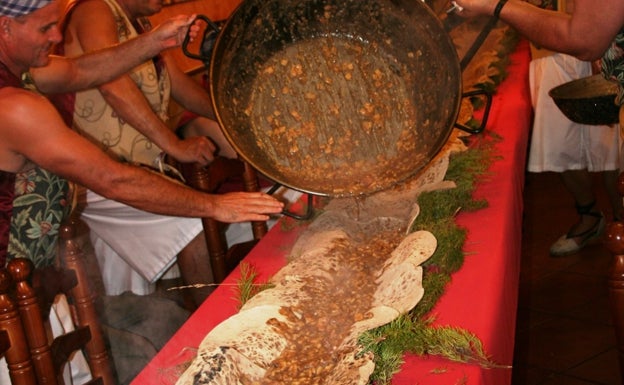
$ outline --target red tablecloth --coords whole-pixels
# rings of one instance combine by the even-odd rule
[[[471,331],[483,342],[485,350],[495,362],[508,366],[512,365],[521,241],[522,194],[526,151],[531,120],[531,110],[528,87],[528,74],[529,51],[527,41],[522,41],[512,55],[507,78],[499,87],[494,98],[487,129],[498,133],[503,139],[497,146],[501,158],[492,165],[489,176],[481,182],[475,194],[477,198],[486,198],[490,206],[479,211],[459,214],[457,219],[460,225],[469,229],[465,248],[466,255],[465,262],[461,270],[452,276],[452,281],[433,311],[438,325],[451,325]],[[174,384],[181,369],[178,365],[188,361],[203,338],[217,324],[236,313],[235,286],[241,274],[237,268],[213,293],[134,380],[133,385]],[[511,368],[484,369],[477,365],[454,363],[442,358],[407,356],[401,371],[392,379],[394,385],[433,384],[481,384],[502,385],[511,383]],[[289,249],[304,228],[277,225],[267,234],[245,260],[260,274],[259,281],[266,280],[283,266]]]
[[[466,255],[465,261],[460,271],[453,275],[451,284],[434,309],[437,325],[452,325],[471,331],[479,337],[492,360],[502,365],[512,366],[519,280],[521,245],[522,198],[526,152],[532,117],[528,84],[528,64],[530,55],[527,42],[522,41],[512,56],[507,79],[500,85],[494,98],[488,128],[502,136],[503,140],[498,146],[498,151],[504,158],[491,165],[492,178],[480,184],[475,194],[475,198],[486,198],[489,204],[486,209],[459,215],[458,224],[467,228],[469,232],[464,248]],[[511,383],[511,369],[484,369],[476,365],[459,364],[437,357],[407,357],[401,371],[393,379],[393,385],[433,384],[481,384],[502,385]],[[458,381],[464,377],[466,382]]]

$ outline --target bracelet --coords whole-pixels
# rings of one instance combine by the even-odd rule
[[[498,19],[503,8],[507,1],[508,0],[499,0],[494,10],[493,16]]]

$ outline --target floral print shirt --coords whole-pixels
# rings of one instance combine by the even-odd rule
[[[602,58],[601,65],[603,74],[606,78],[618,82],[619,88],[618,96],[616,100],[618,105],[622,105],[624,101],[624,27],[618,34],[607,51],[605,53]]]
[[[60,224],[68,213],[70,205],[67,199],[69,187],[67,181],[41,168],[37,167],[28,171],[16,174],[15,185],[15,196],[13,202],[13,207],[7,256],[9,260],[16,257],[23,257],[31,259],[37,268],[54,264],[58,241]]]

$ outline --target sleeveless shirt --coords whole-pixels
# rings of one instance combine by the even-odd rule
[[[69,206],[67,196],[69,189],[67,181],[39,167],[24,172],[16,173],[0,171],[0,266],[4,266],[7,260],[17,257],[25,257],[31,259],[37,267],[52,265],[56,256],[56,248],[58,240],[58,230],[61,222],[67,214]],[[0,88],[9,87],[32,89],[32,84],[27,85],[9,71],[4,64],[0,62]]]
[[[76,92],[73,110],[73,127],[105,151],[123,161],[142,164],[154,167],[162,150],[149,139],[141,133],[121,119],[113,109],[106,101],[98,89],[94,88],[89,90]],[[165,122],[169,121],[168,108],[170,100],[171,86],[169,75],[161,59],[157,57],[134,68],[129,74],[149,103],[153,111]],[[133,24],[115,0],[104,0],[112,11],[117,27],[119,41],[122,42],[135,37],[152,27],[146,18],[139,18],[139,24]],[[77,38],[65,43],[64,52],[66,56],[73,57],[85,54]],[[70,18],[72,7],[66,11]]]

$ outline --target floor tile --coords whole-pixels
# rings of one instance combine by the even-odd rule
[[[617,349],[613,348],[592,358],[586,362],[571,370],[568,372],[572,375],[579,378],[596,381],[602,384],[615,385],[622,385],[622,378],[618,364]]]
[[[525,362],[529,365],[560,372],[570,369],[586,361],[588,357],[592,357],[615,346],[614,337],[611,330],[603,325],[575,320],[561,317],[555,317],[531,329],[527,341],[516,341],[519,347],[526,342],[525,359],[521,355],[517,357],[517,362]]]
[[[612,260],[611,255],[600,242],[588,246],[575,255],[561,258],[550,258],[548,251],[552,242],[567,230],[576,219],[572,200],[555,173],[528,173],[526,179],[524,199],[523,235],[519,295],[519,300],[512,385],[622,385],[622,381],[618,364],[616,345],[608,295],[608,276]],[[605,195],[600,183],[596,183],[600,210],[607,212]]]
[[[605,289],[604,288],[605,294],[590,300],[588,302],[579,304],[578,306],[564,313],[570,317],[582,321],[602,324],[606,327],[612,328],[613,322],[609,299]]]
[[[529,306],[533,309],[551,313],[564,313],[588,301],[608,294],[605,277],[596,277],[576,273],[560,272],[555,272],[537,281],[529,282],[529,288],[527,301]]]

